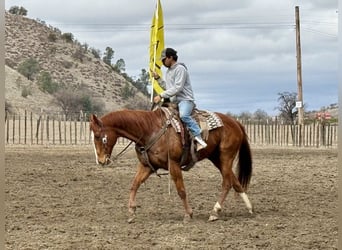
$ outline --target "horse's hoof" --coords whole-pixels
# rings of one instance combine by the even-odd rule
[[[130,224],[135,222],[135,216],[131,216],[133,217],[131,217],[126,221]]]
[[[192,219],[192,215],[186,214],[185,216],[184,214],[183,223],[185,223],[185,224],[190,222]]]
[[[209,217],[208,222],[212,222],[218,220],[219,219],[218,216],[213,215],[209,215],[211,216]]]

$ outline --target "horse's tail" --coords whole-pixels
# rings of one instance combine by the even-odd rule
[[[248,137],[244,128],[242,124],[238,123],[241,128],[243,132],[243,137],[239,152],[238,165],[237,163],[238,169],[237,168],[238,174],[238,179],[240,183],[245,190],[247,190],[252,174],[252,158],[251,151],[248,139]]]

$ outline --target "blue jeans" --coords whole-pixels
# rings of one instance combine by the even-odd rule
[[[201,130],[199,126],[195,120],[191,117],[191,114],[195,106],[194,102],[185,100],[186,101],[181,101],[178,103],[179,113],[180,118],[191,132],[193,136],[200,136],[201,132]]]

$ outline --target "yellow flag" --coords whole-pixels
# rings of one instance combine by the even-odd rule
[[[160,59],[162,50],[164,49],[164,33],[163,14],[161,5],[159,0],[158,0],[155,11],[153,16],[151,28],[150,43],[150,59],[149,66],[150,70],[157,72],[159,76],[162,76],[162,72],[161,68],[162,66],[162,62]],[[150,77],[152,85],[152,89],[159,94],[165,90],[161,87],[158,83],[152,76],[150,72]],[[153,95],[153,90],[150,98],[152,99]]]

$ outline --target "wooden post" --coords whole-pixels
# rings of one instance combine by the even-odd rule
[[[50,138],[49,131],[49,115],[47,115],[46,118],[46,131],[47,139],[46,137],[47,141],[47,144],[49,144],[49,136]]]
[[[44,127],[43,116],[42,114],[41,127],[41,143],[43,146],[43,137]]]
[[[64,117],[64,144],[66,144],[66,115],[62,116]]]
[[[75,131],[75,135],[74,133],[75,139],[74,138],[75,141],[75,145],[77,145],[77,119],[76,117],[74,121]]]
[[[296,6],[295,9],[296,29],[296,44],[297,64],[297,77],[298,97],[297,95],[298,104],[297,109],[298,107],[298,123],[299,125],[303,125],[304,121],[303,100],[302,79],[302,71],[301,54],[301,50],[300,31],[300,27],[299,10],[299,6]]]
[[[24,127],[25,127],[24,130],[24,144],[28,143],[27,142],[27,112],[25,109]]]
[[[22,143],[21,142],[21,117],[19,112],[18,119],[18,134],[19,134],[18,138],[19,136],[18,140],[18,144]]]
[[[33,115],[31,111],[30,114],[30,121],[31,127],[30,125],[31,139],[31,146],[33,143]]]
[[[9,119],[7,118],[6,121],[7,126],[6,133],[6,141],[8,145],[9,142]],[[6,117],[9,117],[8,116],[8,111],[6,111]]]
[[[39,136],[39,130],[40,122],[42,118],[42,116],[40,115],[37,121],[36,136],[36,144],[39,144],[39,138],[38,140]]]
[[[12,142],[14,145],[15,139],[15,114],[13,114],[13,122],[12,137]]]
[[[53,127],[53,134],[52,132],[53,140],[53,145],[55,145],[55,119],[53,116],[53,125],[52,123]]]
[[[70,144],[72,144],[72,121],[71,117],[73,116],[70,116],[69,125],[69,130],[70,134],[69,132],[70,138]]]
[[[59,134],[59,141],[61,145],[62,143],[62,139],[61,124],[61,117],[62,116],[58,115],[58,120]]]

